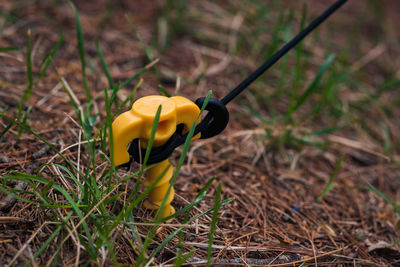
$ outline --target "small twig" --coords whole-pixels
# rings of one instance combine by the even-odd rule
[[[363,151],[376,156],[384,159],[390,161],[389,157],[381,153],[374,151],[372,148],[366,147],[365,143],[360,142],[346,138],[340,136],[332,135],[328,135],[328,140],[332,142],[362,151]]]
[[[265,259],[261,259],[247,258],[246,261],[247,264],[263,265],[267,265],[273,267],[296,266],[299,264],[303,264],[310,261],[329,256],[334,256],[334,254],[347,248],[347,247],[343,248],[342,248],[321,254],[314,257],[309,257],[298,260],[293,260],[295,261],[274,264],[270,264],[272,259],[273,260],[275,259],[275,257]],[[213,265],[227,264],[236,265],[243,265],[242,259],[236,258],[235,259],[231,259],[227,260],[222,259],[217,261],[212,261]],[[192,258],[192,260],[190,263],[191,266],[196,265],[203,265],[207,263],[207,260],[205,260],[197,258]]]
[[[81,142],[82,130],[80,130],[79,133],[78,141],[79,145],[78,146],[77,163],[76,162],[77,167],[76,178],[77,176],[77,181],[80,182],[80,164],[81,148]],[[78,196],[80,199],[81,195],[81,191],[79,187],[77,188],[78,192]]]
[[[119,186],[116,186],[97,203],[96,204],[77,224],[73,227],[67,236],[63,239],[59,245],[61,247],[65,241],[71,237],[72,233],[76,232],[76,231],[81,224],[97,209],[99,205],[113,193]],[[58,253],[54,253],[53,255],[48,261],[46,265],[46,266],[50,266],[50,264],[51,264]]]
[[[210,228],[206,225],[202,224],[198,224],[196,219],[196,223],[191,225],[185,224],[172,224],[166,223],[160,224],[160,225],[156,223],[149,223],[131,222],[126,223],[132,225],[150,226],[159,225],[161,228],[162,227],[180,227],[187,228],[198,229],[198,227],[202,227],[202,228],[206,229]]]
[[[55,222],[44,222],[39,228],[38,230],[34,232],[31,236],[26,242],[18,251],[15,255],[14,258],[5,266],[11,266],[14,262],[21,254],[33,239],[41,232],[42,228],[48,224],[52,224]]]
[[[0,217],[0,222],[1,224],[10,223],[16,223],[20,222],[25,221],[24,219],[19,217],[3,216],[4,217]]]
[[[10,195],[7,195],[5,198],[0,201],[0,211],[6,212],[7,211],[16,203],[16,198]],[[16,190],[23,190],[26,188],[27,184],[26,182],[22,181],[18,181],[16,186],[13,188]]]
[[[32,165],[27,168],[26,173],[31,174],[35,171],[35,169],[41,165],[42,163],[39,161],[34,161],[36,160],[44,155],[48,152],[50,148],[46,145],[43,146],[43,147],[36,152],[32,154],[31,158],[32,158],[34,162],[33,161]],[[8,195],[0,201],[0,211],[4,212],[9,210],[16,202],[16,198],[10,195]],[[15,187],[14,186],[14,190],[19,190],[21,191],[26,189],[27,183],[24,181],[18,181]]]
[[[89,140],[88,140],[76,143],[64,148],[61,151],[60,149],[60,153],[62,153],[69,149],[79,145],[82,144],[93,142],[99,141],[96,139],[91,139]],[[60,155],[58,154],[55,155],[48,161],[46,165],[47,165],[51,162],[56,158],[58,158],[56,157]],[[44,168],[44,167],[39,170],[39,173],[41,173]]]
[[[32,154],[32,158],[34,159],[38,159],[45,155],[50,149],[50,147],[46,145],[45,144],[42,148]]]
[[[373,48],[374,49],[369,50],[369,52],[360,59],[353,64],[350,68],[351,71],[353,72],[357,71],[372,61],[377,58],[387,50],[386,47],[386,45],[382,44],[378,44],[378,45]]]

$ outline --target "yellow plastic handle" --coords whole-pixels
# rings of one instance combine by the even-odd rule
[[[170,137],[175,133],[177,125],[183,124],[186,132],[191,128],[200,113],[199,107],[194,103],[188,99],[180,96],[169,97],[153,95],[140,98],[135,102],[130,110],[119,115],[114,121],[112,125],[113,133],[113,151],[114,165],[117,166],[129,162],[129,156],[127,149],[130,142],[139,137],[145,143],[149,139],[153,122],[158,108],[161,104],[161,112],[157,129],[153,143],[154,147],[160,146],[167,142]],[[200,133],[193,138],[200,138]]]

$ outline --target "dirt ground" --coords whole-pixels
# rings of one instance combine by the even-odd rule
[[[272,94],[279,85],[283,67],[281,62],[229,105],[230,119],[228,127],[218,137],[194,141],[175,185],[176,196],[173,203],[177,210],[190,202],[208,179],[214,176],[222,185],[222,199],[235,198],[233,202],[221,207],[213,244],[214,264],[224,265],[321,266],[400,266],[400,206],[400,145],[400,96],[399,92],[400,32],[397,26],[400,12],[400,4],[395,0],[377,1],[350,1],[319,30],[304,42],[305,60],[300,90],[306,89],[329,53],[337,53],[337,62],[331,75],[333,83],[344,73],[352,78],[337,85],[337,101],[340,105],[340,114],[322,112],[310,121],[296,124],[292,131],[293,136],[299,137],[326,127],[341,127],[335,131],[311,138],[316,142],[328,142],[322,148],[304,143],[284,140],[284,134],[291,124],[265,123],[287,110],[291,98],[284,96],[274,104],[274,96],[268,100],[274,108],[262,102],[263,96]],[[187,1],[183,20],[171,20],[177,16],[176,11],[168,11],[168,1],[101,1],[74,1],[80,16],[85,42],[87,72],[90,90],[95,99],[93,108],[101,113],[94,124],[106,119],[104,99],[101,95],[108,84],[94,45],[97,38],[115,82],[123,82],[154,59],[160,59],[154,67],[140,76],[143,81],[134,98],[159,93],[159,83],[171,94],[175,92],[192,100],[202,97],[211,89],[216,99],[224,96],[262,62],[263,45],[272,41],[274,23],[278,23],[281,10],[293,10],[291,37],[297,32],[303,3],[308,4],[308,22],[328,6],[328,1],[271,1],[270,17],[266,20],[269,31],[251,38],[255,22],[247,19],[257,11],[257,1]],[[27,28],[31,31],[32,62],[35,88],[25,105],[33,107],[26,122],[41,136],[61,150],[80,141],[79,128],[74,121],[76,117],[68,96],[62,87],[54,66],[72,89],[83,106],[87,105],[76,36],[76,25],[72,8],[64,1],[0,1],[0,47],[16,47],[20,50],[0,52],[0,109],[8,108],[4,115],[16,119],[21,98],[27,86],[26,53]],[[41,225],[48,221],[47,210],[0,194],[0,264],[8,264]],[[33,135],[25,131],[19,137],[17,125],[13,125],[0,139],[0,176],[15,170],[32,174],[56,154]],[[196,227],[185,230],[184,239],[185,249],[196,248],[196,252],[188,259],[188,265],[204,265],[207,252],[210,217],[201,217]],[[29,261],[40,246],[51,234],[51,227],[38,234],[21,253],[16,265]],[[57,42],[62,31],[64,40],[44,78],[39,81],[40,62]],[[123,265],[134,264],[136,253],[126,241],[116,242],[118,258]],[[153,264],[172,264],[177,240],[173,239],[157,256]],[[62,252],[58,265],[73,265],[75,249],[71,242]],[[204,199],[193,212],[205,211],[213,206],[217,181]],[[344,159],[334,179],[334,186],[320,201],[316,201],[336,167],[342,154]],[[55,250],[49,247],[36,261],[37,266],[45,264]],[[152,217],[147,210],[137,209],[135,218],[144,223]],[[137,83],[138,78],[119,92],[119,99],[125,99]],[[76,163],[80,152],[74,146],[63,154]],[[127,21],[127,15],[148,48],[149,57]],[[313,108],[311,103],[295,112],[294,118],[300,118]],[[156,237],[157,245],[176,228],[167,228]],[[392,201],[392,205],[368,186],[367,181]],[[166,22],[182,23],[174,29],[163,30]],[[5,130],[9,121],[0,119],[0,132]],[[289,66],[297,64],[293,53],[287,61]],[[84,150],[80,160],[82,165],[88,164]],[[182,149],[177,149],[172,158],[176,162]],[[2,182],[3,188],[16,186]],[[82,251],[81,264],[87,259]],[[125,175],[127,170],[119,170],[120,175]],[[396,82],[387,82],[390,75]],[[285,78],[292,81],[291,72]],[[372,8],[375,2],[380,8]],[[147,227],[139,228],[144,233]]]

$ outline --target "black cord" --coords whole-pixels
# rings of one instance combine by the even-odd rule
[[[252,83],[267,70],[273,65],[282,57],[301,41],[311,32],[330,16],[333,13],[344,4],[348,0],[339,0],[312,22],[303,30],[293,38],[290,42],[285,45],[261,66],[249,76],[244,80],[235,88],[222,99],[221,102],[226,105],[238,95]]]
[[[216,99],[212,98],[205,109],[210,111],[200,124],[196,126],[194,135],[201,132],[201,138],[209,138],[218,134],[223,131],[227,124],[229,119],[229,114],[225,106],[245,89],[260,76],[307,36],[311,32],[324,21],[333,13],[344,4],[348,0],[339,0],[313,21],[303,30],[293,38],[290,42],[285,45],[269,59],[235,88],[230,92],[220,101]],[[175,133],[165,145],[152,149],[148,162],[149,164],[156,163],[168,158],[172,153],[175,148],[181,145],[185,142],[187,135],[182,134],[182,128],[178,128]],[[140,162],[139,147],[136,140],[132,144],[129,150],[129,154],[133,157],[130,159]],[[196,100],[196,104],[201,107],[205,98],[200,98]],[[144,155],[146,151],[143,147],[141,155]]]

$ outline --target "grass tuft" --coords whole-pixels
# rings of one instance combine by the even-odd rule
[[[107,78],[109,84],[109,88],[112,89],[115,87],[114,83],[109,70],[106,62],[104,58],[104,56],[101,50],[97,39],[96,41],[96,46],[97,52],[99,56],[104,72]]]
[[[217,189],[215,198],[215,202],[214,206],[213,213],[210,230],[208,241],[207,258],[207,266],[210,266],[211,262],[212,251],[212,247],[213,243],[214,235],[216,229],[218,217],[218,212],[220,208],[221,192],[221,185],[219,182]]]
[[[317,197],[316,201],[319,202],[335,187],[334,179],[336,175],[339,170],[343,160],[344,160],[345,155],[343,154],[342,154],[338,162],[325,187],[321,194]]]
[[[93,100],[92,99],[88,83],[86,72],[86,62],[85,57],[84,40],[82,28],[78,12],[75,6],[72,2],[71,0],[66,0],[67,2],[71,7],[74,13],[76,22],[76,26],[78,45],[78,49],[80,57],[81,63],[81,69],[83,81],[87,99],[89,101]]]
[[[31,97],[33,90],[33,76],[32,72],[31,51],[31,30],[27,30],[26,55],[26,66],[27,72],[26,70],[27,76],[27,87],[19,103],[18,108],[18,119],[21,123],[24,119],[26,122],[26,118],[23,119],[22,116],[22,110],[24,106],[26,101]],[[20,137],[22,130],[20,127],[18,134]],[[25,117],[29,114],[29,112],[25,112]]]

